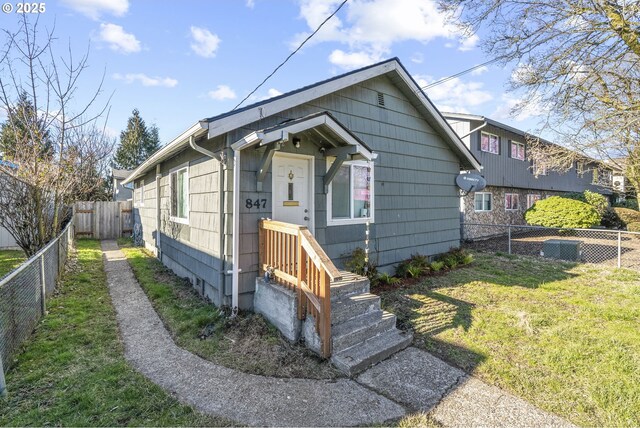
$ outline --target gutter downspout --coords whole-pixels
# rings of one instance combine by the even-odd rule
[[[232,221],[233,225],[232,250],[233,263],[231,272],[232,276],[232,317],[237,314],[239,302],[238,303],[239,275],[242,269],[239,269],[239,242],[240,238],[239,233],[240,226],[239,222],[240,200],[240,149],[233,149],[234,157],[233,165],[234,169],[233,174],[234,178],[233,189],[233,217]]]
[[[157,164],[156,167],[156,257],[162,262],[161,237],[161,177],[162,179],[160,164]]]
[[[218,214],[219,240],[218,245],[220,256],[219,285],[218,296],[220,306],[223,304],[226,281],[226,252],[224,225],[224,203],[225,173],[226,165],[224,151],[219,155],[216,155],[215,153],[200,146],[195,143],[195,139],[192,135],[189,140],[189,144],[192,149],[209,157],[218,160],[220,165],[219,174],[219,203]],[[208,125],[200,123],[204,129]]]
[[[485,120],[483,124],[464,135],[459,137],[461,141],[464,137],[465,138],[475,132],[487,126],[488,124],[489,123]]]

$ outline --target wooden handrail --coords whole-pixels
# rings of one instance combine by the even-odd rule
[[[316,329],[321,340],[321,352],[323,356],[328,358],[331,354],[331,301],[330,284],[331,280],[339,280],[343,277],[310,232],[307,227],[277,221],[262,219],[259,223],[259,263],[261,276],[268,269],[273,269],[273,273],[282,285],[295,289],[298,297],[298,319],[304,319],[308,315],[313,316],[316,324]]]

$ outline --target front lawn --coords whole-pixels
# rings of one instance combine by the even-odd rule
[[[293,378],[331,379],[344,376],[327,361],[319,358],[301,344],[291,344],[272,326],[259,315],[241,312],[235,319],[229,318],[228,310],[221,310],[202,299],[187,281],[178,277],[160,263],[152,254],[140,247],[133,247],[131,239],[118,239],[119,244],[133,270],[135,276],[175,341],[179,346],[220,365],[259,375]]]
[[[47,305],[49,312],[37,327],[33,337],[25,345],[25,349],[12,363],[6,378],[9,394],[7,401],[0,400],[0,426],[214,426],[231,424],[224,419],[203,415],[182,404],[131,368],[124,359],[122,343],[119,338],[115,312],[108,293],[99,240],[79,240],[77,244],[77,261],[72,260],[57,292]]]
[[[0,279],[22,264],[26,259],[24,252],[21,250],[0,250]]]
[[[584,264],[580,265],[549,261],[531,257],[476,253],[476,260],[469,266],[402,288],[380,290],[383,306],[398,315],[399,325],[415,329],[414,344],[485,380],[529,401],[540,408],[566,418],[576,424],[591,426],[640,426],[640,272]]]

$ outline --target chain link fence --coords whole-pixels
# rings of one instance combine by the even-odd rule
[[[463,247],[470,249],[511,254],[539,256],[576,262],[600,264],[623,268],[640,269],[640,233],[616,230],[596,229],[570,229],[550,228],[534,226],[477,224],[465,223],[462,227]]]
[[[19,267],[5,276],[0,281],[0,396],[6,393],[4,378],[4,373],[8,368],[10,359],[14,356],[19,347],[31,334],[39,320],[46,310],[46,300],[54,292],[59,275],[63,272],[69,251],[73,241],[73,219],[71,219],[60,235]]]

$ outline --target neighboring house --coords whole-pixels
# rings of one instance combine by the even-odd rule
[[[129,170],[119,169],[112,168],[111,173],[112,178],[113,200],[116,201],[126,201],[132,199],[133,189],[133,183],[123,184],[123,181],[130,175],[133,170]]]
[[[483,116],[454,113],[443,113],[443,115],[483,167],[482,173],[488,184],[482,191],[470,193],[462,197],[460,206],[462,223],[475,224],[525,224],[523,213],[538,200],[551,196],[588,190],[609,196],[612,192],[612,172],[603,164],[596,161],[576,162],[570,170],[564,173],[548,170],[543,163],[538,165],[528,159],[527,134],[523,131],[514,128]],[[496,231],[486,230],[487,235]]]
[[[259,274],[259,219],[266,218],[307,226],[327,255],[338,265],[345,254],[365,245],[367,226],[369,230],[371,258],[385,271],[415,253],[434,255],[458,246],[460,241],[459,193],[454,181],[461,169],[477,169],[481,166],[398,60],[392,59],[320,82],[252,105],[199,121],[140,165],[123,183],[135,183],[134,200],[135,222],[141,225],[144,242],[167,266],[183,277],[188,277],[199,290],[216,304],[251,308],[256,279]]]

